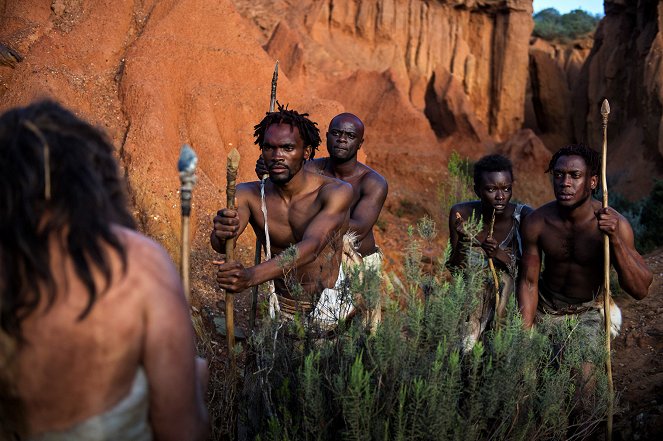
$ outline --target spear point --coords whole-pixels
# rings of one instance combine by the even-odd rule
[[[607,116],[610,112],[610,108],[609,103],[607,99],[604,99],[601,106],[601,113],[603,116]]]

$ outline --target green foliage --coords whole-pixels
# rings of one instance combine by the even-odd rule
[[[549,41],[555,41],[568,42],[583,36],[594,32],[601,18],[601,15],[593,15],[579,9],[574,10],[566,14],[560,15],[556,9],[552,8],[547,8],[533,15],[535,23],[533,34],[536,36]]]
[[[463,158],[454,150],[450,156],[448,163],[448,180],[440,184],[438,188],[438,199],[440,203],[441,214],[447,216],[452,206],[459,202],[475,199],[476,196],[473,190],[473,165],[468,158]]]
[[[615,192],[609,192],[609,205],[626,217],[634,231],[636,247],[640,253],[647,253],[663,245],[663,237],[660,233],[663,222],[663,180],[657,180],[654,185],[651,193],[647,196],[635,202],[631,202],[620,194]]]
[[[583,388],[579,375],[584,360],[601,367],[604,354],[601,348],[588,345],[573,321],[545,322],[538,330],[525,331],[514,298],[510,299],[503,323],[499,328],[488,332],[484,341],[476,344],[471,351],[463,352],[461,338],[468,317],[488,275],[482,267],[469,264],[467,268],[446,278],[431,280],[426,296],[418,289],[422,284],[422,272],[418,265],[419,240],[411,227],[405,266],[405,283],[392,285],[393,292],[406,307],[402,308],[392,301],[384,307],[382,323],[371,333],[360,317],[356,317],[331,336],[321,337],[307,328],[303,334],[294,335],[294,324],[266,321],[251,343],[256,366],[248,366],[243,404],[247,416],[242,420],[250,429],[247,435],[263,440],[392,440],[567,439],[573,409],[579,404],[577,391]],[[582,421],[599,422],[605,414],[605,379],[598,368],[595,377],[595,393],[591,397],[591,414]],[[363,297],[379,297],[381,286],[376,277],[364,275],[367,282],[352,280],[353,289],[360,288]],[[417,228],[430,238],[431,228],[426,221]]]

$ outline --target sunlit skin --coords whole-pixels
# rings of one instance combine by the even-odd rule
[[[267,207],[272,254],[277,255],[293,244],[297,249],[297,259],[287,268],[288,277],[293,277],[299,282],[306,293],[314,295],[327,288],[333,287],[338,275],[341,260],[342,236],[347,229],[352,192],[351,186],[341,181],[309,171],[302,166],[311,153],[311,146],[304,146],[298,129],[287,124],[273,124],[266,129],[262,153],[270,178],[265,185],[265,199]],[[211,236],[211,245],[217,252],[224,253],[225,240],[239,237],[249,223],[264,244],[264,219],[261,209],[260,182],[250,182],[237,185],[237,210],[221,209],[213,220],[214,226]],[[220,287],[231,292],[240,292],[250,287],[274,279],[278,293],[288,296],[283,270],[278,257],[246,269],[240,262],[227,263],[222,259],[218,261],[217,281]]]
[[[598,176],[589,174],[584,158],[576,155],[560,156],[553,168],[553,187],[556,200],[541,207],[525,219],[521,226],[523,242],[523,255],[518,288],[518,300],[525,326],[530,328],[534,323],[538,303],[539,277],[542,256],[545,256],[543,278],[548,288],[580,303],[590,301],[601,289],[603,282],[603,238],[605,233],[609,238],[611,263],[617,271],[621,288],[636,299],[645,298],[652,281],[652,273],[634,247],[634,236],[631,226],[623,216],[610,207],[604,209],[599,201],[591,197],[591,192],[598,184]]]
[[[450,241],[452,248],[452,254],[449,261],[452,266],[460,265],[465,259],[464,248],[460,244],[466,235],[465,228],[465,223],[472,215],[476,219],[483,218],[483,227],[477,238],[487,257],[493,258],[496,262],[505,268],[510,262],[510,256],[503,250],[499,248],[499,244],[506,239],[513,226],[513,215],[516,205],[511,203],[513,180],[511,173],[507,171],[497,171],[493,172],[483,172],[479,183],[473,188],[480,200],[460,203],[453,206],[450,211],[449,220]],[[489,238],[490,224],[494,212],[495,220],[493,236]],[[521,212],[522,217],[526,216],[533,210],[525,206]]]
[[[373,229],[385,201],[388,191],[387,181],[374,170],[357,160],[357,154],[364,142],[364,125],[358,117],[349,113],[342,113],[331,120],[326,136],[327,148],[330,158],[317,158],[304,164],[306,169],[321,174],[342,180],[350,184],[353,190],[353,197],[350,210],[349,230],[354,231],[358,237],[358,251],[363,257],[376,251],[376,247]],[[259,177],[267,172],[261,158],[256,165],[256,172]]]

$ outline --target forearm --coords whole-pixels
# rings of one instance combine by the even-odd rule
[[[368,223],[359,219],[350,218],[348,231],[353,231],[357,236],[357,241],[360,242],[369,234],[372,228],[373,224],[368,225]]]
[[[249,281],[250,286],[255,286],[283,276],[286,271],[293,269],[297,269],[311,263],[316,259],[317,255],[315,243],[305,240],[293,246],[296,248],[295,259],[284,258],[283,253],[267,261],[247,269],[250,272]]]
[[[653,275],[642,258],[636,250],[626,246],[620,241],[614,241],[611,246],[612,262],[617,272],[620,286],[630,295],[639,300],[647,296],[649,288],[653,279]]]
[[[538,283],[525,279],[518,282],[517,297],[520,312],[522,313],[524,327],[528,329],[532,327],[535,321],[538,302]]]

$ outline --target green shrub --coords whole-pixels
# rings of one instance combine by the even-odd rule
[[[468,158],[463,158],[454,150],[450,156],[448,162],[448,180],[442,183],[438,188],[438,199],[440,203],[440,212],[443,217],[448,216],[451,207],[458,202],[477,199],[473,189],[473,165]]]
[[[601,18],[601,15],[593,15],[579,9],[574,10],[566,14],[561,15],[555,8],[547,8],[533,15],[535,24],[533,35],[549,41],[557,41],[566,42],[571,41],[583,36],[594,32]]]
[[[573,422],[571,415],[578,403],[576,390],[583,361],[592,361],[597,367],[595,395],[588,421],[596,423],[605,415],[605,377],[600,373],[604,354],[600,348],[593,348],[588,356],[586,343],[577,334],[573,320],[557,324],[546,322],[538,330],[525,331],[513,297],[503,324],[465,354],[461,350],[461,337],[466,320],[489,274],[479,266],[471,266],[449,277],[428,280],[427,296],[416,288],[422,286],[422,271],[416,268],[418,244],[411,227],[406,259],[405,283],[391,285],[395,299],[388,301],[383,311],[383,320],[372,334],[358,317],[341,325],[334,335],[322,338],[298,320],[293,323],[278,323],[267,320],[250,344],[254,362],[246,369],[242,424],[247,437],[263,440],[395,440],[566,439]],[[373,276],[350,282],[364,296],[379,297],[381,286]],[[418,229],[429,237],[432,229],[427,219]]]

